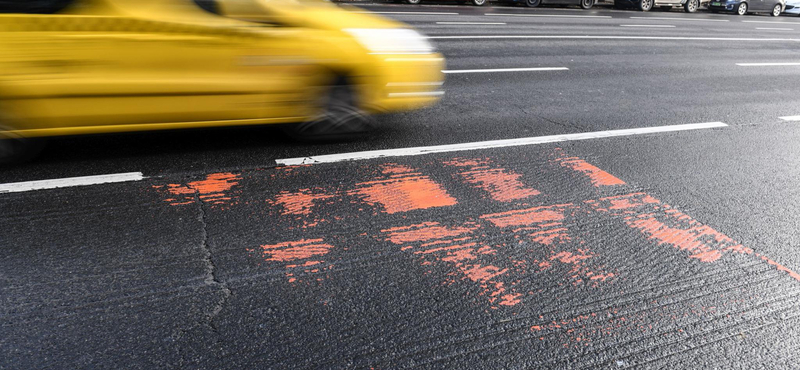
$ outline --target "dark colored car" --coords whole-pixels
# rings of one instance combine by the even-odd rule
[[[614,5],[615,9],[633,8],[643,11],[648,11],[655,7],[659,7],[663,9],[669,9],[673,7],[683,7],[686,12],[691,13],[695,12],[706,0],[630,0],[614,0]]]
[[[713,12],[718,12],[723,11],[728,12],[732,12],[739,15],[743,15],[747,13],[751,13],[762,12],[771,14],[773,16],[779,16],[784,9],[785,5],[785,0],[713,0],[708,4],[708,9]]]
[[[542,4],[549,5],[577,5],[584,9],[588,9],[592,7],[596,2],[596,0],[512,0],[511,3],[523,3],[530,7],[537,7]]]

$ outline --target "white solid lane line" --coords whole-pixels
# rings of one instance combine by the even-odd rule
[[[800,66],[800,62],[779,62],[777,63],[736,63],[737,66],[750,67],[774,66]]]
[[[662,17],[641,17],[633,16],[629,18],[632,19],[637,19],[660,20],[666,20],[689,21],[697,21],[720,22],[729,22],[729,20],[715,19],[710,19],[688,18],[684,18]]]
[[[124,173],[101,175],[78,177],[55,179],[23,182],[0,184],[0,193],[9,193],[39,190],[92,185],[123,182],[139,181],[145,178],[141,172],[131,172],[129,173]]]
[[[498,16],[521,17],[544,17],[567,18],[611,18],[611,16],[600,16],[578,15],[555,15],[533,14],[511,14],[491,13],[487,13],[483,15],[490,16]]]
[[[800,121],[800,116],[787,116],[783,117],[779,117],[779,119],[786,121]]]
[[[627,129],[580,133],[544,136],[502,140],[497,140],[457,144],[420,147],[367,151],[282,159],[275,160],[278,165],[305,165],[371,159],[386,157],[411,156],[451,152],[522,146],[569,141],[616,137],[646,134],[727,127],[727,124],[720,122],[701,123]]]
[[[555,71],[570,70],[566,67],[538,67],[534,68],[516,68],[494,69],[480,69],[458,70],[443,70],[442,73],[449,74],[478,73],[483,73],[506,72],[516,72],[539,71]]]
[[[429,36],[428,39],[449,40],[457,40],[461,39],[465,40],[474,39],[604,39],[627,40],[683,40],[706,41],[744,41],[767,42],[800,42],[800,38],[733,38],[711,37],[695,37],[663,36],[623,36],[581,35],[474,35],[470,36]]]
[[[443,25],[505,25],[508,23],[500,22],[436,22],[436,24]]]
[[[636,27],[655,28],[674,28],[677,26],[671,25],[638,25],[628,24],[619,25],[622,27]]]
[[[791,31],[794,29],[790,28],[758,28],[757,26],[756,30],[782,30]]]

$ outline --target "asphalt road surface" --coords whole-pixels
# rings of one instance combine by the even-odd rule
[[[379,117],[380,129],[367,140],[319,145],[292,143],[273,126],[55,139],[36,162],[0,169],[0,199],[0,369],[306,368],[579,369],[656,368],[797,369],[800,347],[800,232],[800,117],[800,19],[795,17],[739,16],[657,10],[649,12],[510,7],[366,5],[362,7],[409,23],[429,35],[448,61],[447,74],[444,98],[437,106],[417,112]],[[122,182],[29,191],[9,183],[106,174]]]

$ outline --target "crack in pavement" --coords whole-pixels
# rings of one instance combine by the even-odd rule
[[[206,264],[205,269],[206,275],[204,281],[207,286],[215,286],[220,288],[223,294],[222,299],[216,303],[210,313],[206,315],[207,325],[216,332],[217,329],[213,321],[223,308],[228,301],[232,293],[226,284],[218,279],[216,275],[216,266],[213,261],[211,251],[208,246],[208,237],[206,217],[206,211],[202,201],[199,196],[199,191],[194,188],[194,200],[198,206],[199,213],[198,220],[201,225],[201,240],[200,247],[203,253],[203,260]]]

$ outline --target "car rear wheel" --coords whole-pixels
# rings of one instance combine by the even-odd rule
[[[286,125],[283,126],[285,133],[298,140],[316,142],[346,139],[352,139],[364,136],[374,129],[373,121],[358,107],[356,90],[346,77],[338,77],[332,84],[324,89],[316,104],[317,115],[304,122]]]
[[[639,0],[639,2],[638,6],[639,10],[644,12],[648,11],[652,9],[654,0]]]
[[[685,12],[689,13],[693,13],[697,11],[700,6],[700,0],[687,0],[687,1],[684,5]]]
[[[745,15],[747,12],[748,7],[747,3],[743,2],[739,4],[736,9],[736,14],[741,15]]]
[[[541,4],[541,0],[526,0],[526,5],[529,7],[537,7]]]
[[[783,9],[784,8],[780,5],[782,4],[776,4],[773,8],[771,15],[775,17],[779,16]]]
[[[594,4],[594,0],[581,0],[580,5],[581,8],[584,9],[591,9]]]
[[[420,0],[406,0],[408,4],[410,4],[415,5],[420,3],[422,1]]]
[[[482,6],[486,4],[487,2],[487,0],[472,0],[473,5],[478,6]]]
[[[0,126],[0,164],[7,164],[24,162],[33,158],[44,148],[44,139],[35,139],[25,138],[18,135],[9,133],[9,128]]]

